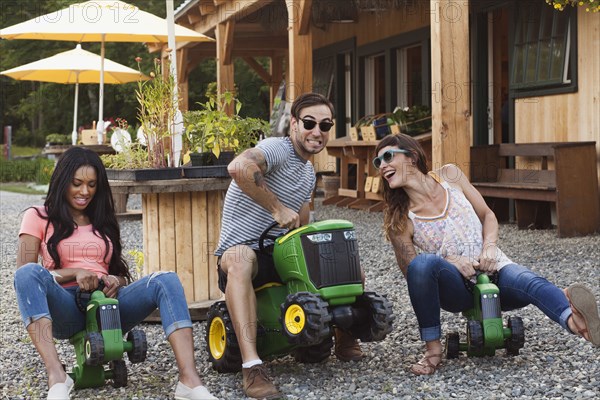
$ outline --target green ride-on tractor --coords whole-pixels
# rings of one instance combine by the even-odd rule
[[[269,233],[277,224],[270,225],[260,237],[259,244],[261,251],[267,251],[264,244],[266,238],[274,240],[272,254],[276,270],[283,283],[274,282],[255,289],[257,304],[257,351],[261,358],[292,354],[297,362],[318,363],[329,357],[333,343],[332,337],[334,326],[365,342],[383,340],[391,331],[394,317],[391,304],[386,297],[372,292],[365,292],[363,288],[356,234],[352,223],[344,220],[326,220],[309,224],[293,230],[282,236],[275,236]],[[235,372],[241,370],[241,355],[233,325],[225,301],[218,301],[210,307],[207,317],[206,339],[209,359],[214,369],[220,372]]]
[[[489,276],[482,273],[477,276],[476,282],[473,286],[474,307],[462,313],[467,319],[467,342],[460,342],[458,332],[448,333],[446,338],[445,351],[447,359],[458,358],[459,352],[466,351],[468,356],[494,356],[496,349],[505,348],[508,355],[518,355],[525,342],[524,327],[521,317],[509,317],[505,328],[502,321],[499,291],[498,286],[491,281]]]
[[[127,336],[127,341],[123,340],[123,334],[121,327],[118,300],[106,297],[102,291],[104,284],[100,279],[98,288],[91,292],[84,292],[77,289],[76,296],[76,302],[79,309],[86,314],[86,328],[71,337],[70,342],[75,346],[76,364],[69,374],[74,381],[74,387],[77,389],[103,386],[106,380],[112,380],[114,387],[122,387],[127,385],[127,368],[123,359],[123,353],[127,352],[129,362],[138,363],[145,360],[147,351],[147,344],[145,332],[141,330],[131,330]],[[108,362],[108,369],[103,368]]]

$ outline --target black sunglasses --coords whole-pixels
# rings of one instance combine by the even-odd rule
[[[331,128],[332,128],[334,124],[333,122],[326,121],[322,121],[318,123],[320,131],[325,132],[329,132]],[[316,120],[306,119],[300,118],[300,119],[303,123],[304,128],[307,130],[312,130],[317,124]]]
[[[379,169],[383,161],[387,162],[385,163],[390,163],[393,158],[394,154],[399,153],[410,154],[410,151],[403,149],[390,149],[386,151],[382,154],[383,155],[374,158],[372,162],[375,168]]]

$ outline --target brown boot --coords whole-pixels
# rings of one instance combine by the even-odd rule
[[[266,368],[262,363],[249,368],[242,368],[243,378],[243,388],[246,396],[257,399],[276,399],[281,397],[281,394],[273,384],[268,376]]]
[[[335,336],[335,348],[334,352],[337,358],[341,361],[347,362],[348,361],[358,361],[365,357],[356,339],[341,330],[336,328],[334,332]]]

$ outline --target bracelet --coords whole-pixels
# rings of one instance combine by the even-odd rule
[[[111,277],[115,279],[117,284],[117,287],[120,287],[121,286],[120,281],[118,277],[113,275],[108,275]]]

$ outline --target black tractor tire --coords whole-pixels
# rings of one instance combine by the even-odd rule
[[[134,329],[129,332],[127,336],[127,341],[131,342],[133,347],[131,351],[127,352],[128,359],[132,363],[140,363],[145,361],[147,354],[147,350],[148,346],[145,332],[138,329]]]
[[[358,323],[353,325],[350,329],[350,334],[355,338],[359,339],[364,342],[382,341],[392,331],[394,318],[391,302],[385,297],[373,292],[365,292],[360,296],[358,296],[352,308],[363,308],[367,310],[368,316],[366,323]]]
[[[332,335],[331,330],[331,324],[332,316],[328,308],[328,303],[323,300],[319,295],[308,292],[297,292],[286,297],[286,301],[281,306],[280,321],[285,335],[290,343],[301,346],[309,346],[316,345]]]
[[[480,322],[475,320],[469,320],[467,324],[467,344],[469,353],[482,354],[484,346],[484,342],[483,329]]]
[[[445,354],[447,359],[455,359],[459,357],[460,349],[460,340],[458,332],[451,332],[446,335]]]
[[[231,319],[225,301],[220,301],[213,304],[208,310],[205,336],[207,345],[208,358],[212,365],[213,369],[221,373],[230,372],[239,372],[242,368],[242,359],[237,339]]]
[[[128,382],[128,374],[126,365],[124,360],[114,360],[109,363],[109,367],[113,374],[112,381],[113,381],[112,386],[116,388],[123,387],[127,386]]]
[[[508,320],[507,326],[511,331],[511,338],[505,340],[506,354],[513,356],[519,355],[519,350],[524,347],[525,339],[525,333],[523,321],[520,317],[510,317]]]
[[[322,342],[318,344],[310,346],[296,348],[292,351],[292,355],[297,362],[304,363],[319,363],[327,359],[331,354],[331,350],[333,346],[333,341],[331,336]]]
[[[104,358],[104,341],[102,335],[98,332],[90,332],[85,335],[84,343],[85,363],[89,366],[97,366],[103,364]]]

